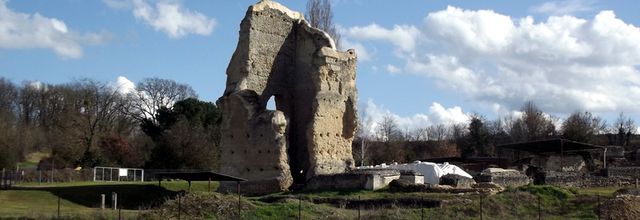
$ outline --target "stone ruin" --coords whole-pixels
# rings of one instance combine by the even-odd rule
[[[337,51],[334,41],[328,34],[309,25],[302,14],[291,10],[273,1],[263,0],[250,7],[240,25],[239,42],[227,69],[226,89],[217,102],[222,111],[220,154],[220,172],[249,180],[241,183],[242,194],[261,194],[286,190],[293,184],[304,184],[310,179],[319,175],[342,173],[354,167],[351,145],[357,127],[356,108],[356,55],[353,49],[343,52]],[[218,191],[235,191],[236,183],[222,183]],[[267,110],[267,102],[274,97],[276,110]]]

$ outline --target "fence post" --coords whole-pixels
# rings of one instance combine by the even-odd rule
[[[112,192],[112,204],[113,210],[117,210],[117,194],[116,192]]]
[[[483,218],[483,196],[480,192],[479,196],[480,194],[480,220],[484,219]]]
[[[60,206],[61,200],[60,202],[61,198],[60,200],[60,195],[58,195],[57,208],[57,218],[60,218]]]
[[[421,220],[424,220],[424,196],[421,196],[420,204],[421,210]]]
[[[600,196],[601,195],[597,194],[597,208],[596,212],[597,218],[599,220],[600,218]]]
[[[543,219],[542,218],[541,203],[541,197],[542,196],[538,195],[538,212],[539,220]]]
[[[105,194],[101,194],[101,206],[100,206],[103,211],[105,208],[105,201],[106,199],[105,196],[106,198]]]
[[[298,220],[301,220],[302,219],[301,216],[302,198],[302,196],[300,193],[299,198],[299,204],[298,208],[299,210]]]
[[[241,213],[241,201],[240,186],[240,182],[238,181],[236,181],[237,185],[238,202],[238,219],[240,219]]]
[[[358,220],[362,219],[361,218],[361,198],[362,197],[358,196],[358,202],[357,200],[358,206]]]

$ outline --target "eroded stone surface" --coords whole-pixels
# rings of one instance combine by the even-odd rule
[[[300,13],[292,11],[273,1],[263,0],[249,8],[242,22],[238,44],[227,70],[227,82],[225,92],[217,103],[222,108],[221,172],[249,179],[241,186],[243,192],[255,194],[286,190],[294,181],[301,184],[316,175],[341,173],[353,167],[351,145],[357,124],[355,103],[357,96],[355,84],[356,56],[354,51],[340,52],[336,50],[333,40],[324,32],[309,26]],[[277,110],[266,110],[266,104],[271,97],[275,98]],[[221,184],[220,190],[225,191],[235,190],[235,183]]]

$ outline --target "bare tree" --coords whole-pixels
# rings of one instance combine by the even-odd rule
[[[136,91],[129,95],[128,105],[125,106],[124,110],[139,121],[148,120],[154,123],[158,123],[157,114],[158,110],[162,108],[170,109],[175,102],[189,98],[196,98],[197,96],[195,91],[188,85],[178,83],[172,80],[156,78],[148,78],[144,79],[136,85]]]
[[[631,136],[636,133],[637,127],[633,119],[629,117],[624,115],[624,113],[620,113],[619,117],[617,118],[615,122],[610,129],[610,133],[616,134],[614,135],[616,136],[610,135],[609,140],[610,144],[613,144],[622,146],[626,146],[629,144]]]
[[[0,169],[11,167],[17,162],[19,156],[19,152],[16,148],[15,139],[15,121],[16,123],[15,107],[18,91],[15,85],[9,81],[0,77],[0,156]]]
[[[323,30],[329,34],[333,39],[335,44],[339,49],[339,44],[341,36],[338,31],[333,22],[333,17],[332,6],[330,0],[309,0],[307,3],[307,7],[306,18],[309,23],[313,27]]]
[[[448,127],[443,124],[435,124],[437,125],[432,125],[427,128],[428,141],[429,140],[442,141],[446,139],[449,135],[450,131],[449,131]]]
[[[395,141],[396,141],[402,138],[401,132],[398,128],[397,122],[393,116],[389,114],[386,114],[378,125],[378,130],[377,132],[378,140],[386,142]]]
[[[70,87],[76,91],[77,99],[82,101],[79,111],[73,119],[73,124],[76,129],[80,129],[79,133],[84,147],[83,156],[81,163],[87,165],[95,165],[95,156],[92,148],[97,144],[98,136],[104,134],[113,127],[120,111],[122,102],[119,100],[121,97],[116,89],[112,89],[105,84],[91,80],[85,79],[71,84]]]

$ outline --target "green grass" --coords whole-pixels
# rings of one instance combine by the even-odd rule
[[[114,211],[102,211],[97,208],[100,194],[107,194],[107,202],[111,193],[117,191],[126,216],[133,219],[140,213],[137,209],[146,209],[162,203],[168,198],[175,198],[176,193],[188,191],[188,184],[184,181],[163,181],[159,188],[157,182],[133,183],[112,182],[106,183],[86,182],[44,184],[25,184],[8,191],[0,191],[0,217],[29,217],[39,219],[54,216],[57,211],[57,198],[61,198],[61,215],[70,215],[79,219],[114,219]],[[360,216],[364,219],[420,219],[424,215],[426,219],[478,219],[480,214],[480,195],[476,194],[412,193],[395,193],[384,189],[376,191],[359,190],[349,191],[331,191],[292,193],[277,193],[268,196],[278,196],[291,197],[280,202],[267,203],[259,201],[260,197],[242,197],[254,204],[255,208],[243,212],[243,219],[288,219],[297,218],[299,204],[298,195],[303,197],[301,214],[303,219],[354,219],[358,217],[358,210],[327,204],[314,204],[308,199],[321,197],[359,199],[415,198],[434,199],[451,201],[440,208],[407,208],[395,207],[382,209],[360,210]],[[490,196],[483,196],[482,210],[484,219],[538,219],[538,197],[544,219],[596,219],[595,209],[599,196],[602,203],[619,188],[603,188],[575,189],[547,186],[526,186],[518,188],[511,188],[504,192]],[[207,192],[208,182],[193,182],[191,189],[192,193]],[[213,191],[218,187],[217,182],[212,182]]]
[[[619,187],[598,187],[596,188],[586,188],[576,189],[577,193],[577,194],[586,195],[591,195],[595,196],[597,195],[605,197],[609,197],[613,196],[614,192],[621,188]]]
[[[57,207],[58,197],[60,197],[62,215],[68,214],[79,215],[81,219],[91,219],[102,216],[111,216],[116,211],[103,211],[99,209],[100,194],[105,194],[108,205],[112,191],[118,193],[120,207],[125,209],[124,214],[129,215],[137,215],[138,209],[146,209],[163,203],[166,198],[173,198],[180,192],[188,191],[189,187],[187,181],[162,181],[162,187],[158,187],[158,182],[81,182],[49,183],[30,183],[18,185],[10,190],[0,191],[0,217],[20,217],[25,216],[40,219],[44,216],[52,216],[57,215]],[[208,181],[192,182],[191,192],[197,192],[208,191]],[[217,189],[218,183],[213,181],[211,185],[212,190]]]
[[[42,152],[35,152],[29,154],[25,157],[25,161],[18,163],[18,166],[21,168],[36,168],[40,160],[46,157],[50,157],[50,153]]]

